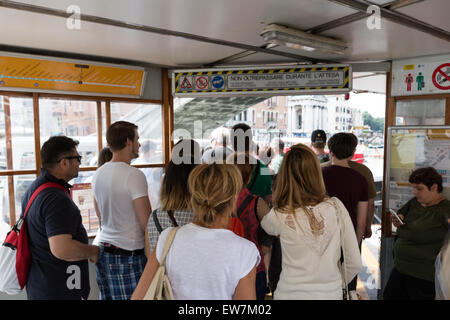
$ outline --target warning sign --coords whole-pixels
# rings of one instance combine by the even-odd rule
[[[302,67],[295,67],[289,66],[273,68],[250,68],[217,70],[219,69],[175,70],[172,77],[173,81],[173,94],[178,97],[187,96],[204,96],[213,95],[227,96],[232,95],[267,94],[288,95],[297,94],[326,93],[346,93],[351,90],[352,78],[351,66],[347,65],[310,65]],[[194,78],[194,82],[186,80],[191,74]],[[189,81],[193,85],[193,89],[186,85]]]
[[[192,89],[192,76],[186,76],[181,80],[180,87],[180,88],[185,90],[188,89]]]
[[[450,63],[446,63],[437,67],[434,71],[432,77],[433,84],[439,89],[442,90],[450,90]]]

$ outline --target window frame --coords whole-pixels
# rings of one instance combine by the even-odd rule
[[[78,101],[93,101],[97,103],[96,119],[97,123],[98,153],[103,147],[103,124],[102,103],[105,102],[105,109],[106,127],[111,126],[111,102],[118,102],[144,104],[156,104],[161,106],[162,122],[161,132],[164,151],[163,154],[163,159],[162,163],[132,165],[137,168],[144,168],[165,167],[169,160],[170,150],[164,150],[168,148],[171,149],[172,144],[170,143],[171,135],[169,128],[174,127],[171,124],[173,120],[173,110],[168,110],[173,108],[173,103],[170,103],[170,97],[161,100],[151,99],[110,97],[106,96],[64,94],[52,93],[23,92],[0,90],[0,95],[8,98],[32,98],[33,104],[34,132],[35,161],[36,165],[36,169],[22,170],[9,169],[5,170],[0,170],[0,177],[4,176],[8,177],[8,195],[10,207],[9,214],[11,228],[16,222],[14,182],[14,177],[20,175],[34,175],[39,177],[41,170],[40,148],[41,148],[39,104],[40,99],[52,99]],[[11,123],[5,121],[5,139],[12,139],[11,131],[12,127]],[[85,167],[80,167],[80,171],[95,171],[98,166],[87,166]],[[7,152],[6,156],[12,155],[12,148],[7,146]],[[64,106],[65,111],[68,106]],[[7,168],[11,167],[8,164]]]

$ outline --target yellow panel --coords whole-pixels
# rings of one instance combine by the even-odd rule
[[[16,88],[82,92],[140,96],[144,75],[144,70],[138,70],[79,63],[62,62],[28,58],[0,56],[0,88]]]

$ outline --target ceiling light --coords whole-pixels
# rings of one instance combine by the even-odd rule
[[[262,36],[265,42],[311,52],[320,51],[335,54],[343,54],[347,47],[346,43],[341,41],[326,37],[311,34],[298,30],[275,24],[271,24],[266,26],[260,35]]]

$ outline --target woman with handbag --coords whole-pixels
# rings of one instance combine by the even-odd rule
[[[338,300],[343,299],[343,290],[346,286],[361,269],[362,265],[356,237],[349,214],[340,200],[336,198],[327,198],[320,165],[315,154],[306,146],[302,144],[296,144],[285,155],[279,171],[273,197],[273,209],[263,218],[261,225],[268,234],[279,236],[282,250],[282,269],[277,287],[274,293],[274,299],[319,300]],[[341,265],[341,247],[344,261]]]
[[[173,228],[168,228],[161,233],[157,244],[148,261],[143,274],[131,299],[143,299],[147,292],[158,268],[164,262],[174,299],[190,300],[191,299],[208,300],[255,299],[255,289],[256,267],[260,261],[259,252],[253,243],[243,238],[238,236],[228,229],[230,218],[234,209],[237,197],[243,185],[241,174],[235,165],[203,164],[192,170],[188,180],[189,189],[192,195],[191,204],[194,214],[193,222],[180,227],[176,233],[170,248],[165,257],[163,251],[167,237]]]

